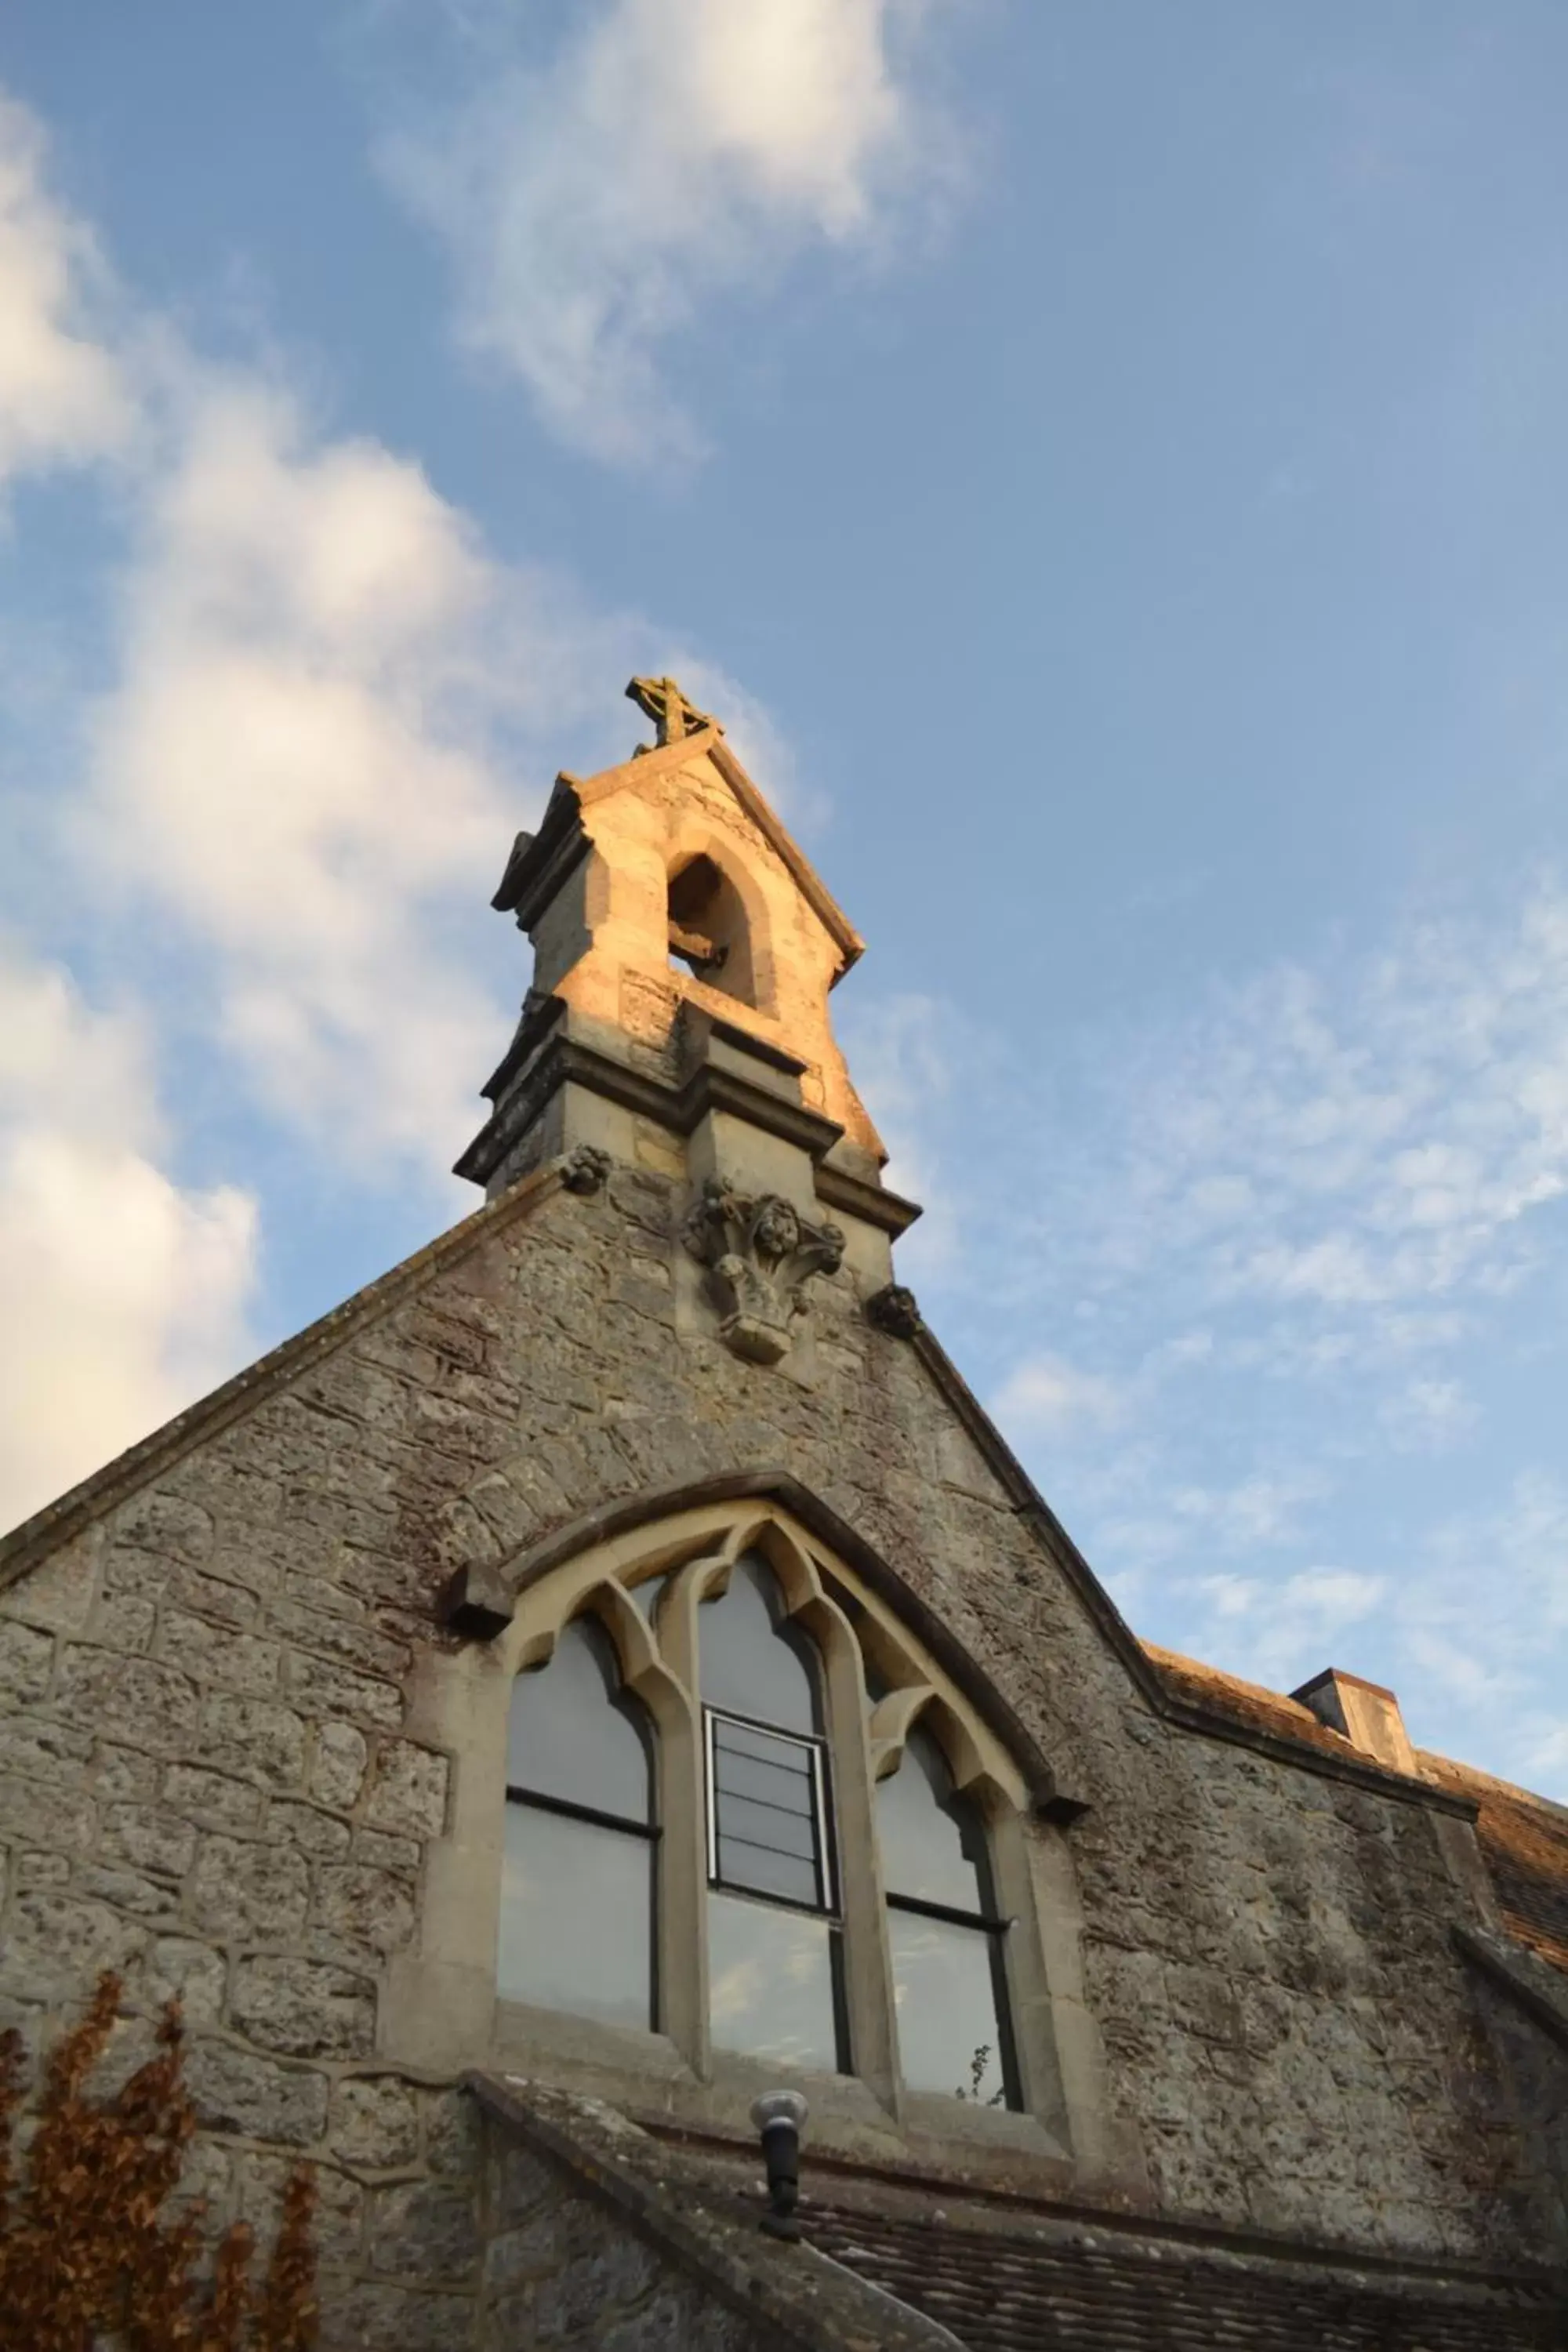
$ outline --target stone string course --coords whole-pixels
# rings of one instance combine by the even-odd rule
[[[1546,2242],[1548,2188],[1521,2151],[1502,2072],[1447,1927],[1464,1906],[1425,1811],[1181,1731],[1155,1718],[906,1346],[867,1324],[847,1272],[814,1285],[813,1331],[790,1373],[742,1363],[710,1333],[677,1328],[674,1268],[684,1197],[666,1175],[620,1167],[594,1198],[554,1192],[481,1223],[476,1244],[214,1434],[201,1435],[0,1595],[0,2001],[37,2044],[110,1966],[125,1976],[127,2053],[171,1993],[184,2001],[215,2217],[265,2210],[291,2157],[321,2165],[326,2249],[368,2346],[468,2343],[391,2316],[411,2277],[455,2280],[473,2200],[452,2184],[461,2131],[451,2093],[377,2068],[377,2011],[387,1963],[416,1935],[428,1843],[445,1822],[449,1759],[407,1735],[405,1685],[417,1647],[440,1641],[432,1604],[453,1569],[499,1561],[600,1502],[731,1469],[787,1468],[895,1566],[990,1674],[1089,1814],[1070,1832],[1086,1923],[1089,2001],[1105,2040],[1131,2193],[1165,2212],[1413,2253],[1505,2261]]]

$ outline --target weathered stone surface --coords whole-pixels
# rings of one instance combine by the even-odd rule
[[[260,1697],[274,1692],[279,1685],[282,1653],[277,1643],[178,1609],[165,1610],[158,1643],[159,1652],[202,1682]]]
[[[324,2315],[320,2352],[464,2352],[472,2340],[473,2307],[469,2298],[458,2293],[425,2293],[392,2285],[360,2283],[331,2301]]]
[[[100,1852],[106,1861],[124,1862],[139,1869],[179,1878],[188,1870],[195,1851],[196,1831],[174,1809],[133,1804],[118,1804],[106,1808]]]
[[[166,1806],[199,1826],[251,1830],[260,1822],[264,1799],[255,1785],[205,1768],[177,1763],[167,1768],[162,1790]]]
[[[453,2284],[475,2278],[481,2252],[472,2192],[466,2185],[424,2180],[373,2192],[368,2241],[372,2266],[381,2273],[432,2284]]]
[[[363,1736],[353,1724],[331,1719],[320,1725],[316,1732],[315,1753],[310,1776],[310,1793],[320,1803],[340,1811],[349,1811],[355,1805],[363,1784],[368,1759],[368,1745]]]
[[[292,1708],[274,1701],[217,1692],[206,1701],[203,1717],[201,1753],[205,1763],[251,1782],[281,1790],[298,1787],[303,1771],[306,1729],[303,1717]]]
[[[299,1934],[304,1927],[310,1901],[310,1876],[305,1860],[294,1850],[215,1833],[203,1840],[189,1888],[189,1911],[194,1921],[217,1939],[231,1943],[257,1939],[278,1941]]]
[[[359,2185],[331,2164],[312,2162],[310,2175],[316,2194],[311,2227],[320,2271],[329,2277],[357,2266],[363,2256],[365,2196]],[[237,2208],[255,2232],[258,2263],[268,2261],[277,2236],[287,2184],[297,2160],[256,2148],[236,2152],[234,2175]]]
[[[226,1979],[226,1965],[221,1954],[208,1945],[185,1937],[163,1935],[155,1937],[149,1944],[133,1984],[137,1998],[159,2011],[172,1999],[180,2002],[185,2025],[191,2029],[216,2025],[221,2020]]]
[[[210,2129],[298,2147],[310,2146],[321,2138],[327,2116],[329,2084],[325,2074],[302,2067],[281,2064],[229,2042],[207,2037],[194,2037],[186,2056],[185,2078],[200,2121]]]
[[[396,1685],[297,1651],[290,1654],[288,1676],[289,1695],[297,1706],[314,1717],[342,1717],[375,1728],[396,1730],[403,1720],[403,1698]]]
[[[197,1727],[198,1692],[192,1680],[175,1668],[141,1656],[128,1657],[108,1649],[70,1643],[66,1648],[59,1670],[61,1703],[75,1720],[93,1722],[101,1734],[146,1749],[164,1752],[189,1744]]]
[[[347,1824],[329,1813],[304,1803],[282,1801],[273,1802],[267,1811],[265,1835],[269,1839],[289,1842],[314,1859],[339,1860],[349,1851],[353,1834]]]
[[[330,2137],[333,2153],[345,2162],[368,2170],[392,2170],[414,2164],[419,2153],[418,2107],[413,2087],[399,2076],[372,2075],[341,2079],[333,2092]]]
[[[110,1526],[110,1541],[113,1548],[138,1549],[168,1559],[198,1562],[205,1559],[213,1548],[213,1523],[209,1513],[200,1506],[175,1495],[153,1490],[138,1496],[117,1511]]]
[[[48,1688],[55,1644],[51,1633],[15,1621],[0,1621],[0,1706],[8,1711],[44,1699]]]
[[[413,1893],[405,1881],[384,1871],[353,1864],[321,1867],[314,1923],[332,1935],[387,1954],[404,1948],[412,1933],[415,1916]]]
[[[47,1887],[19,1894],[11,1906],[9,1927],[0,1957],[0,1981],[17,1990],[55,1988],[79,1998],[106,1967],[123,1971],[146,1942],[145,1930],[102,1902],[78,1898]]]
[[[444,1825],[448,1770],[447,1758],[406,1741],[397,1740],[384,1743],[377,1757],[375,1773],[365,1814],[366,1822],[375,1828],[418,1836],[438,1836]]]
[[[375,1997],[373,1980],[330,1965],[277,1956],[258,1956],[243,1959],[236,1969],[230,2004],[231,2023],[250,2040],[282,2055],[350,2060],[369,2055],[374,2038]]]

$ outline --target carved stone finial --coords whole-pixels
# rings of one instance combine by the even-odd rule
[[[806,1222],[787,1200],[774,1193],[749,1196],[734,1192],[721,1178],[710,1177],[686,1221],[682,1235],[689,1252],[708,1268],[708,1287],[721,1316],[720,1336],[731,1351],[752,1361],[771,1365],[782,1360],[793,1342],[795,1319],[805,1310],[805,1285],[815,1273],[835,1273],[843,1260],[844,1235],[837,1225]]]
[[[609,1154],[597,1147],[584,1143],[577,1146],[567,1155],[562,1166],[561,1174],[563,1188],[575,1194],[590,1195],[601,1190],[608,1178],[613,1163]]]
[[[689,734],[712,726],[723,732],[718,722],[691,704],[672,677],[637,677],[629,681],[626,693],[656,725],[658,747],[685,739]]]
[[[894,1283],[887,1286],[868,1298],[865,1305],[866,1315],[875,1327],[899,1339],[913,1339],[923,1328],[923,1321],[915,1295],[910,1288]]]

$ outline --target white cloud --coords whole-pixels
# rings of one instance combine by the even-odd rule
[[[901,197],[945,173],[946,142],[915,90],[908,57],[930,5],[915,0],[604,0],[573,13],[566,44],[544,63],[523,53],[513,9],[483,7],[473,94],[459,113],[386,140],[381,152],[391,180],[448,241],[458,270],[463,331],[470,345],[516,373],[555,432],[600,456],[621,461],[693,447],[692,429],[664,395],[655,363],[659,346],[691,318],[704,292],[747,286],[804,246],[862,246],[880,233]]]
[[[1380,1577],[1338,1568],[1312,1566],[1275,1580],[1224,1573],[1197,1577],[1184,1584],[1187,1612],[1181,1646],[1235,1673],[1274,1688],[1295,1688],[1329,1664],[1345,1665],[1345,1659],[1329,1654],[1334,1643],[1373,1616],[1384,1601],[1387,1587]]]
[[[1126,1400],[1116,1383],[1049,1353],[1038,1353],[1026,1359],[1010,1373],[993,1401],[993,1409],[1005,1426],[1035,1438],[1050,1439],[1075,1428],[1112,1425],[1122,1417]]]
[[[0,951],[0,1328],[9,1342],[0,1352],[0,1526],[9,1527],[177,1411],[243,1359],[244,1307],[253,1274],[256,1221],[252,1201],[230,1186],[194,1192],[177,1186],[158,1164],[164,1139],[153,1107],[146,1040],[133,1017],[90,1011],[64,973]]]
[[[101,289],[102,271],[91,234],[51,194],[45,183],[46,144],[41,126],[28,110],[0,90],[0,482],[23,470],[88,459],[121,446],[132,427],[132,405],[121,367],[89,320],[94,297]]]
[[[136,551],[124,580],[121,682],[97,714],[93,786],[77,825],[79,856],[175,919],[210,971],[218,1033],[268,1104],[366,1172],[383,1153],[445,1166],[476,1124],[475,1089],[504,1042],[504,1013],[441,929],[457,905],[479,921],[512,833],[531,807],[503,768],[545,710],[575,718],[581,672],[609,653],[616,633],[575,615],[567,593],[489,560],[473,528],[411,465],[374,442],[320,440],[283,390],[193,375],[181,391],[168,467],[146,482]]]

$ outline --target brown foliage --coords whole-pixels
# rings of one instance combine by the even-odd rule
[[[121,1990],[119,1979],[106,1971],[83,2018],[49,2055],[24,2185],[14,2178],[13,2146],[22,2089],[21,2041],[14,2030],[0,2037],[0,2344],[9,2352],[89,2352],[96,2336],[111,2335],[126,2352],[306,2352],[315,2340],[314,2255],[310,2228],[315,2191],[308,2173],[296,2172],[284,2191],[282,2224],[265,2284],[258,2294],[250,2286],[251,2232],[236,2223],[218,2247],[211,2293],[203,2295],[195,2276],[204,2215],[200,2205],[163,2221],[160,2211],[179,2179],[195,2115],[183,2081],[183,2030],[176,2002],[163,2012],[153,2056],[110,2099],[93,2101],[86,2087],[112,2032]]]

